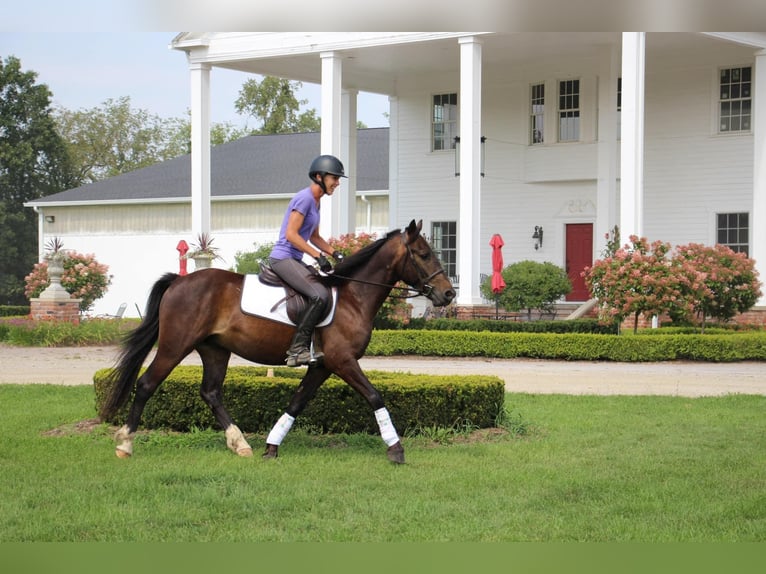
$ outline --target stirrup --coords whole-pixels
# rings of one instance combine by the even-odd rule
[[[286,361],[286,365],[289,367],[294,367],[312,364],[313,358],[308,348],[304,348],[295,353],[288,353]]]

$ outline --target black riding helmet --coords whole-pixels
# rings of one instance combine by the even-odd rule
[[[324,184],[323,178],[325,174],[335,175],[341,177],[346,177],[343,164],[339,159],[331,155],[320,155],[312,161],[309,171],[309,178],[320,186],[326,194],[326,188]],[[319,179],[315,176],[319,174]]]

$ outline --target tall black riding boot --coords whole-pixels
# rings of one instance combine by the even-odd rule
[[[293,367],[303,365],[315,364],[323,359],[323,354],[319,351],[312,356],[310,348],[312,335],[317,324],[321,320],[324,309],[324,302],[318,299],[310,302],[298,323],[297,330],[290,347],[288,350],[286,363],[288,367]]]

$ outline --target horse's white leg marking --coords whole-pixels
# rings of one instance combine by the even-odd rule
[[[225,434],[228,448],[238,455],[244,457],[252,457],[252,449],[246,440],[240,429],[235,424],[231,424],[225,429]]]
[[[129,433],[127,425],[123,425],[115,434],[115,439],[117,443],[115,454],[121,458],[129,458],[133,452],[133,439],[136,433]]]
[[[267,437],[266,444],[279,446],[284,438],[291,428],[295,418],[286,413],[284,413],[274,426]]]
[[[386,407],[382,407],[374,412],[380,431],[381,436],[386,445],[390,447],[400,441],[396,430],[391,420],[390,415]]]

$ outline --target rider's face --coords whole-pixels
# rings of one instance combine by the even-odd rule
[[[326,189],[327,195],[331,195],[334,191],[340,184],[340,176],[335,175],[331,174],[326,174],[324,177],[324,182]]]

